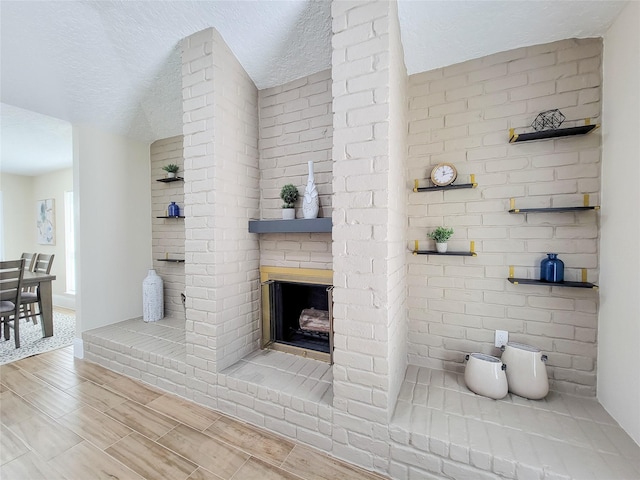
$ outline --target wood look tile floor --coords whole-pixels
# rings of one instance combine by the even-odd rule
[[[0,479],[5,480],[90,480],[94,479],[169,480],[378,480],[383,478],[281,437],[110,371],[94,364],[73,358],[72,346],[0,366]]]

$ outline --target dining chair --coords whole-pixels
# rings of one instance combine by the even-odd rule
[[[37,255],[36,253],[31,253],[23,252],[21,256],[21,258],[25,259],[25,262],[24,269],[28,271],[33,271],[36,263],[36,259]]]
[[[14,339],[16,348],[20,348],[19,327],[21,304],[22,284],[25,261],[22,257],[20,260],[6,261],[0,262],[0,322],[3,327],[5,340],[9,340],[10,336],[10,328],[14,328]]]
[[[20,318],[27,319],[31,319],[34,324],[37,324],[37,317],[42,315],[42,304],[39,286],[36,286],[34,291],[23,291],[21,297],[21,314]],[[51,270],[53,261],[55,255],[38,254],[35,263],[34,272],[36,273],[49,274]],[[37,304],[38,310],[34,309]]]

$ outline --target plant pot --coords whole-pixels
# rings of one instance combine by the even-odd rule
[[[174,172],[167,172],[167,178],[174,178],[176,177],[176,173]]]
[[[295,219],[295,208],[283,208],[282,211],[282,218],[286,220]]]
[[[440,243],[436,242],[436,249],[438,253],[446,253],[447,251],[447,243]]]

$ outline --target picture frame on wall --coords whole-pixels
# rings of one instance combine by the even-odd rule
[[[37,229],[37,243],[43,245],[55,245],[55,199],[46,199],[37,201],[36,225]]]

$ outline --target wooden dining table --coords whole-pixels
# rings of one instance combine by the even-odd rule
[[[53,336],[53,313],[52,290],[52,281],[56,279],[56,275],[28,271],[24,271],[22,285],[24,287],[39,286],[42,308],[41,316],[42,318],[41,326],[42,326],[43,337],[49,337]]]

